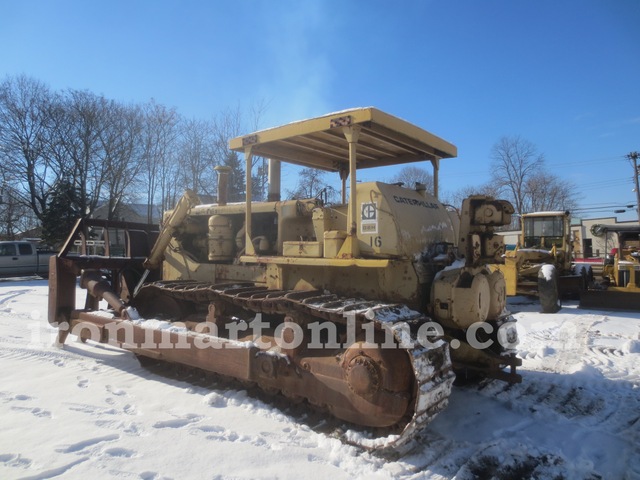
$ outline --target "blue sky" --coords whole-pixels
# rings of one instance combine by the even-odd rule
[[[0,0],[0,77],[25,73],[57,89],[83,89],[124,102],[145,102],[152,98],[188,117],[208,119],[224,109],[264,102],[267,106],[261,128],[353,107],[374,106],[417,124],[457,145],[459,157],[441,162],[441,188],[446,192],[488,181],[490,149],[503,135],[519,135],[535,144],[546,157],[548,170],[574,182],[583,193],[581,207],[635,203],[631,167],[624,155],[640,149],[640,1],[636,0],[442,0],[438,1],[326,0],[232,0],[224,1],[106,0]],[[611,216],[613,208],[584,215],[590,217]],[[621,220],[636,219],[635,213],[618,215]]]

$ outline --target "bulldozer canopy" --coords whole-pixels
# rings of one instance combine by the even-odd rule
[[[374,108],[369,107],[341,111],[314,118],[260,131],[230,140],[229,145],[233,151],[244,152],[250,148],[253,155],[329,171],[343,171],[349,168],[349,147],[341,127],[359,125],[360,129],[357,145],[357,169],[424,161],[436,162],[442,158],[451,158],[457,155],[456,146],[410,123]]]

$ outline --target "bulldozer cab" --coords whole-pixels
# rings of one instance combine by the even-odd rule
[[[548,211],[523,214],[522,220],[521,244],[523,249],[538,250],[548,251],[550,256],[554,259],[553,264],[554,262],[561,272],[568,272],[571,270],[572,254],[572,244],[570,240],[570,213],[567,211]]]
[[[565,250],[569,243],[567,239],[569,231],[568,224],[568,212],[539,212],[541,213],[523,214],[522,241],[523,248],[534,248],[551,249],[554,247],[558,250]]]

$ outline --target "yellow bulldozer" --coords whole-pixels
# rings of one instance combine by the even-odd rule
[[[488,197],[467,202],[460,218],[421,187],[411,188],[379,181],[357,182],[360,169],[425,161],[432,163],[437,196],[439,161],[456,156],[456,146],[412,124],[374,108],[357,108],[252,133],[230,140],[229,148],[244,155],[246,162],[246,202],[227,203],[227,169],[219,169],[218,202],[204,205],[195,193],[188,191],[173,210],[165,213],[162,226],[80,219],[61,252],[51,260],[49,322],[59,329],[58,341],[62,345],[70,332],[82,339],[113,344],[134,352],[143,363],[152,360],[178,364],[238,380],[295,402],[306,402],[348,423],[375,430],[382,437],[360,443],[367,448],[396,447],[405,443],[446,406],[455,375],[489,377],[519,383],[515,319],[507,312],[504,276],[487,268],[505,251],[493,228],[510,223],[512,208],[510,203]],[[342,186],[341,202],[329,205],[321,198],[281,199],[281,162],[337,173]],[[252,201],[251,166],[255,155],[270,160],[268,201]],[[89,255],[86,244],[89,238],[100,238],[106,247],[101,256]],[[109,244],[124,234],[125,256],[110,255]],[[76,278],[87,292],[84,308],[76,308]]]

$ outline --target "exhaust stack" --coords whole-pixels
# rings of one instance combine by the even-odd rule
[[[279,160],[269,159],[268,180],[268,201],[281,201],[281,163]]]
[[[231,167],[225,166],[217,166],[213,169],[218,172],[218,203],[221,207],[227,205],[228,195],[228,191],[229,175],[232,170]]]

